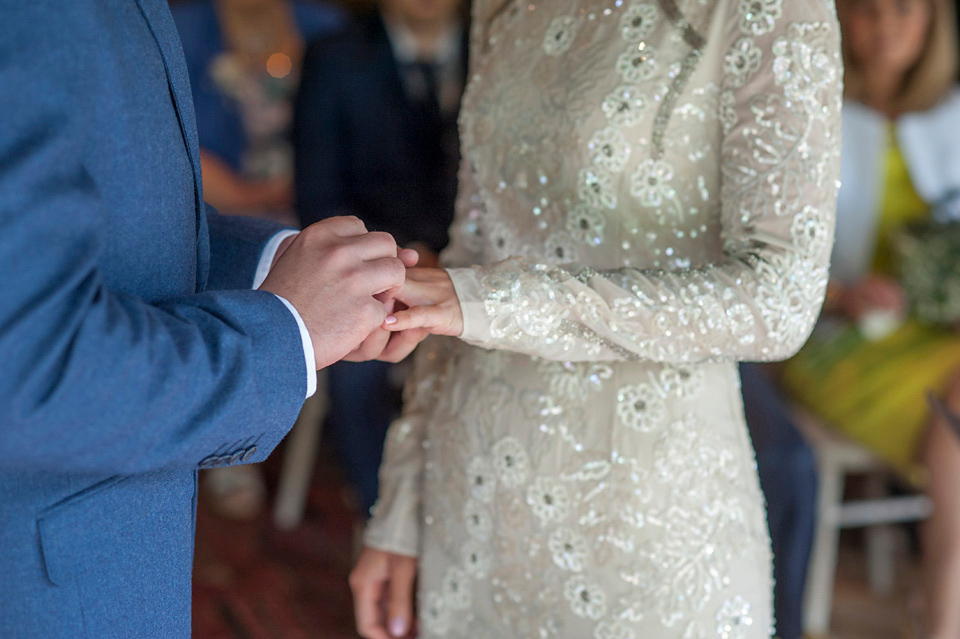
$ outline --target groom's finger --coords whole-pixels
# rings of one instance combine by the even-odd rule
[[[397,257],[386,257],[365,262],[362,271],[358,271],[359,283],[365,290],[369,290],[372,295],[378,295],[398,288],[403,285],[406,272],[406,268]]]
[[[393,363],[398,363],[404,359],[429,335],[429,331],[425,329],[415,329],[396,333],[392,333],[389,341],[384,349],[376,358],[381,361]]]
[[[416,250],[404,248],[398,251],[398,256],[407,268],[411,268],[416,266],[420,259],[420,255]]]
[[[391,565],[388,599],[388,616],[390,633],[392,637],[398,638],[406,636],[410,629],[413,617],[413,589],[416,572],[416,561],[405,558],[401,560],[393,561]]]
[[[369,336],[355,349],[343,358],[343,361],[356,362],[365,362],[379,357],[384,351],[392,335],[388,332],[378,328]]]
[[[329,217],[315,224],[321,225],[336,235],[343,237],[352,237],[365,234],[367,233],[367,229],[363,221],[357,217],[352,215]]]

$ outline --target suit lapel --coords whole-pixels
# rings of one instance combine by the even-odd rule
[[[194,181],[196,225],[198,237],[197,274],[197,290],[202,290],[207,279],[209,267],[209,251],[206,234],[206,221],[203,215],[205,208],[203,204],[199,148],[194,110],[187,69],[176,28],[165,0],[136,0],[139,8],[158,47],[167,78],[170,96],[176,112],[184,144],[192,167]]]

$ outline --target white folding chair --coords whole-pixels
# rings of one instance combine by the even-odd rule
[[[926,519],[932,511],[931,503],[925,495],[890,496],[885,488],[890,471],[883,461],[864,448],[838,435],[809,413],[798,409],[795,413],[796,424],[814,450],[818,463],[819,485],[816,529],[806,587],[804,606],[804,633],[812,637],[826,637],[829,631],[840,529],[866,527],[868,574],[871,589],[878,594],[888,594],[895,584],[895,544],[891,524]],[[843,501],[846,477],[851,474],[865,475],[866,496],[862,499]]]

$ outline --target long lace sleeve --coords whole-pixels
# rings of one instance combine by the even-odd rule
[[[449,358],[450,345],[444,339],[430,338],[421,345],[414,354],[415,362],[414,369],[404,389],[403,415],[388,428],[379,476],[379,496],[364,534],[364,543],[369,547],[406,556],[419,556],[421,506],[427,417],[439,396]],[[482,249],[476,225],[480,205],[475,184],[464,161],[458,173],[459,187],[455,218],[450,229],[450,242],[441,254],[441,263],[452,267],[474,265],[482,259]],[[479,33],[479,26],[473,22],[470,35],[472,49]]]
[[[380,495],[365,533],[365,545],[404,556],[419,556],[421,500],[427,416],[439,397],[450,345],[445,338],[432,338],[416,349],[414,370],[404,390],[403,415],[389,427],[379,477]],[[476,227],[478,200],[473,183],[461,168],[457,214],[450,231],[451,242],[441,255],[443,263],[449,265],[469,265],[479,261],[482,253]]]
[[[448,346],[440,338],[430,338],[417,350],[414,372],[404,390],[404,413],[388,430],[380,473],[380,495],[364,535],[364,543],[370,547],[401,555],[417,556],[419,552],[421,509],[421,496],[427,416],[438,398],[445,375]]]
[[[477,346],[515,351],[551,359],[576,361],[641,359],[678,363],[719,359],[770,360],[786,358],[802,345],[817,318],[825,290],[834,222],[839,160],[839,123],[842,87],[839,36],[833,3],[828,0],[763,0],[725,3],[723,71],[717,106],[721,149],[720,196],[722,257],[709,264],[679,270],[624,268],[600,271],[577,265],[553,266],[518,257],[480,267],[450,269],[465,316],[464,340]],[[651,181],[638,187],[644,197],[643,188],[658,189],[667,198],[669,172],[657,159],[634,158],[633,175],[648,170]]]

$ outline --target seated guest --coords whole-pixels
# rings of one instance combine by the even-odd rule
[[[376,12],[334,36],[317,40],[304,55],[301,90],[296,105],[294,128],[296,209],[303,226],[333,214],[354,214],[363,220],[369,229],[393,233],[400,244],[420,250],[422,265],[435,267],[439,250],[447,243],[447,230],[453,216],[459,155],[456,119],[466,76],[467,33],[460,0],[383,0]],[[389,365],[381,362],[343,363],[328,369],[330,400],[328,431],[342,452],[346,473],[357,490],[365,514],[377,497],[377,477],[384,435],[395,410],[388,382]]]
[[[283,0],[196,0],[173,5],[172,11],[184,50],[196,113],[205,200],[223,213],[259,216],[293,225],[297,223],[292,211],[292,151],[289,140],[293,96],[297,86],[304,41],[329,32],[343,23],[340,11],[310,2]],[[262,509],[265,493],[259,469],[250,465],[216,469],[204,473],[204,489],[214,510],[231,519],[249,519]]]
[[[787,367],[784,381],[795,396],[839,431],[871,449],[929,492],[935,510],[923,533],[930,638],[960,638],[960,441],[949,431],[949,414],[960,413],[960,340],[954,327],[933,325],[919,321],[920,306],[907,305],[898,238],[918,224],[957,218],[960,188],[960,94],[953,88],[958,56],[953,6],[945,0],[840,0],[839,4],[846,68],[846,101],[843,113],[843,155],[831,286],[823,320],[807,346]],[[944,399],[928,403],[928,392]]]
[[[766,500],[768,522],[774,559],[774,603],[777,637],[781,639],[800,639],[802,635],[802,615],[804,590],[816,519],[817,471],[813,452],[791,421],[788,408],[779,390],[759,364],[743,363],[740,367],[745,418],[756,453],[760,484]]]
[[[293,224],[292,157],[289,138],[293,99],[299,82],[299,68],[305,42],[339,28],[345,19],[336,8],[302,0],[191,0],[173,5],[172,10],[184,50],[191,82],[200,144],[205,200],[221,212],[269,217]]]

